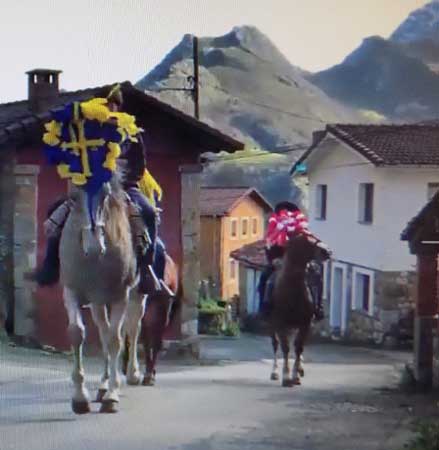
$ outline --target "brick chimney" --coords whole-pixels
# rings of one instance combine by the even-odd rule
[[[25,73],[28,75],[28,95],[29,109],[35,113],[40,113],[46,111],[52,107],[59,94],[59,74],[63,71],[46,69],[35,69]]]

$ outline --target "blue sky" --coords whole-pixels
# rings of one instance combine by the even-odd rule
[[[177,44],[185,32],[201,35],[222,35],[237,25],[255,25],[271,39],[293,64],[312,71],[323,69],[339,62],[366,37],[372,35],[388,36],[412,10],[425,4],[424,0],[180,0],[0,0],[1,8],[0,31],[2,66],[0,90],[0,103],[27,98],[26,70],[39,67],[64,70],[61,76],[61,88],[71,90],[125,80],[136,81],[155,66],[172,47]]]

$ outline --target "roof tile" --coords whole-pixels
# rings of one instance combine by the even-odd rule
[[[245,265],[255,268],[259,269],[263,269],[266,265],[265,242],[264,240],[260,240],[253,243],[244,246],[232,252],[231,252],[230,256]]]
[[[347,124],[333,124],[327,125],[325,132],[319,134],[317,139],[313,144],[300,158],[293,166],[291,172],[295,171],[298,166],[311,154],[328,133],[336,137],[357,151],[374,165],[439,166],[439,122],[432,121],[425,123],[394,125],[369,125]]]
[[[253,196],[267,211],[271,210],[271,206],[256,189],[247,187],[202,187],[200,194],[200,214],[203,216],[222,216],[228,213],[236,203],[238,201],[243,197],[247,195]]]

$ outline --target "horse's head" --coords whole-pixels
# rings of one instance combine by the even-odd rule
[[[108,237],[105,232],[109,219],[109,209],[120,202],[120,188],[117,180],[113,177],[111,181],[102,184],[92,195],[83,188],[74,186],[72,189],[72,196],[75,205],[74,207],[76,212],[80,218],[80,228],[81,243],[85,256],[102,255],[106,253],[106,241]]]
[[[312,235],[304,233],[300,233],[289,238],[286,248],[286,253],[287,257],[291,262],[304,267],[311,261],[315,260],[321,262],[331,258],[331,252],[328,247]]]

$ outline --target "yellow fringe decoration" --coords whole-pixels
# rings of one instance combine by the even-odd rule
[[[45,124],[44,126],[46,130],[46,133],[44,133],[43,138],[43,142],[49,145],[54,146],[59,144],[60,143],[60,139],[59,138],[61,134],[61,124],[57,122],[54,119],[50,122]]]
[[[109,114],[111,118],[115,118],[117,122],[119,128],[125,132],[130,140],[137,143],[136,135],[143,131],[141,128],[136,125],[135,121],[135,117],[129,114],[122,112],[113,112]]]
[[[108,121],[111,113],[107,106],[108,101],[104,98],[93,98],[93,99],[80,103],[82,114],[86,119],[99,121],[101,123]]]
[[[147,169],[145,169],[144,174],[142,178],[139,183],[139,188],[143,194],[147,197],[151,204],[155,207],[156,206],[155,193],[159,201],[162,199],[163,190]]]
[[[116,171],[117,164],[116,159],[120,156],[121,152],[121,150],[119,144],[111,142],[110,141],[107,145],[109,149],[109,151],[106,156],[106,160],[102,166],[114,172]]]

